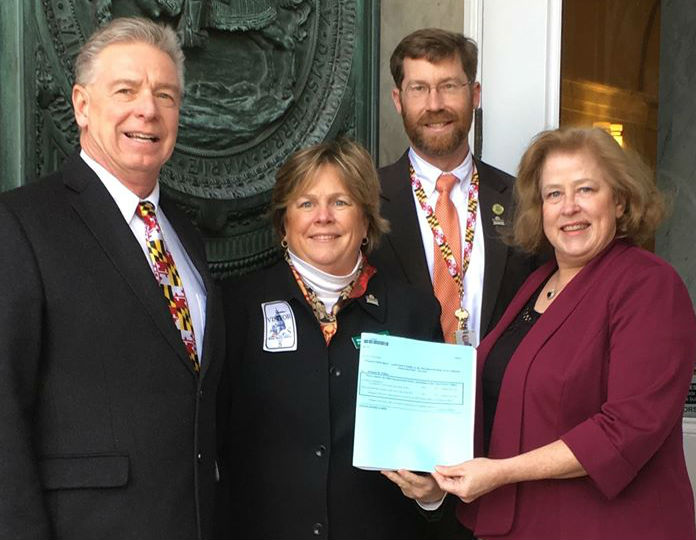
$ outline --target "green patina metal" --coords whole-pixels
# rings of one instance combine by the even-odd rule
[[[22,102],[24,93],[23,74],[24,70],[22,48],[24,34],[23,15],[23,3],[20,0],[0,3],[0,143],[0,189],[5,190],[22,185],[25,181],[24,143],[26,135],[26,128],[24,120],[24,108],[18,105]]]
[[[204,236],[211,270],[218,276],[242,273],[271,263],[278,258],[277,242],[273,237],[265,213],[278,166],[297,148],[345,134],[360,140],[376,155],[378,20],[379,0],[3,0],[0,10],[1,50],[0,120],[3,136],[0,151],[3,166],[2,189],[9,189],[54,170],[79,144],[70,101],[74,57],[87,36],[99,25],[115,17],[135,14],[166,22],[177,28],[186,52],[186,92],[181,112],[179,137],[174,154],[160,175],[163,188],[190,216]]]

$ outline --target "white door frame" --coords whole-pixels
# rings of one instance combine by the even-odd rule
[[[464,0],[464,34],[476,40],[479,45],[478,78],[482,85],[483,141],[482,159],[514,175],[521,155],[532,137],[540,131],[558,127],[560,106],[560,73],[562,10],[562,0]],[[470,136],[473,149],[473,129]]]

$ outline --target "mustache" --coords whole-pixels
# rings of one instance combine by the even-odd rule
[[[433,112],[424,112],[418,120],[418,125],[446,122],[453,122],[457,120],[457,116],[451,112],[443,111],[437,111]]]

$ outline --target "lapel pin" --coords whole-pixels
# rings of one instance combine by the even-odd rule
[[[493,226],[501,226],[505,225],[505,220],[501,217],[504,212],[504,208],[500,203],[495,203],[492,207],[492,212],[495,214],[492,220]]]
[[[379,302],[377,298],[372,294],[368,294],[365,298],[366,303],[371,304],[377,306],[379,306]]]

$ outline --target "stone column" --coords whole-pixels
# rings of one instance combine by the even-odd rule
[[[672,204],[672,212],[656,236],[656,252],[674,266],[686,283],[691,295],[692,301],[696,302],[696,127],[696,33],[696,4],[691,0],[663,0],[661,7],[661,34],[657,168],[657,181],[660,188],[670,196]]]

